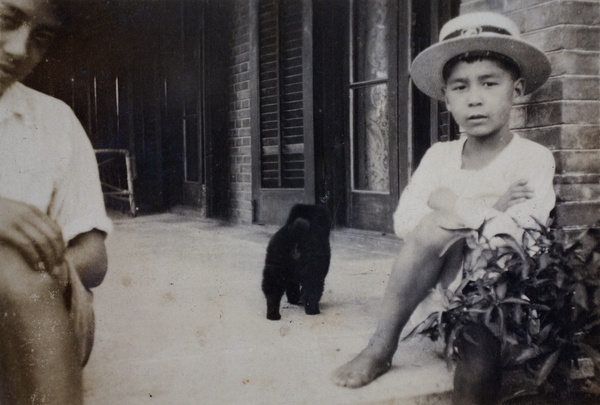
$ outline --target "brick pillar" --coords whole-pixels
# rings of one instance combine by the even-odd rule
[[[591,227],[600,227],[600,26],[598,22],[600,14],[600,2],[596,0],[581,1],[545,0],[516,1],[512,0],[462,0],[461,13],[476,11],[495,11],[506,15],[517,23],[524,38],[544,50],[553,65],[550,80],[540,89],[525,99],[523,103],[514,108],[511,127],[516,133],[545,145],[553,151],[556,161],[555,189],[557,193],[556,220],[555,224],[569,232],[574,232]]]
[[[233,40],[232,46],[233,50],[233,58],[231,62],[229,81],[232,91],[229,106],[229,140],[228,144],[230,157],[229,166],[230,185],[229,196],[230,210],[229,214],[231,221],[239,223],[252,223],[252,193],[251,180],[250,117],[249,60],[250,56],[249,31],[249,0],[236,0],[235,4]]]

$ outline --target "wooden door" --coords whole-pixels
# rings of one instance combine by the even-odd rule
[[[254,100],[253,158],[253,170],[254,221],[261,223],[283,223],[293,203],[314,203],[314,144],[312,114],[312,6],[310,0],[261,0],[253,5],[257,8],[258,21],[254,31],[256,48],[254,54],[255,67],[257,72]]]

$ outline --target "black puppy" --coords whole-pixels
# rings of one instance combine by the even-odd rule
[[[327,208],[322,205],[314,205],[296,204],[291,210],[286,223],[271,239],[268,245],[263,273],[262,289],[267,301],[267,318],[271,320],[279,320],[281,316],[279,311],[281,299],[285,291],[289,303],[297,305],[304,303],[306,314],[312,315],[320,313],[319,304],[324,288],[324,283],[329,267],[331,254],[329,240],[331,224],[331,219]]]

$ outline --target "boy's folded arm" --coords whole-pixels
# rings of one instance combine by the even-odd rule
[[[492,204],[488,201],[481,199],[458,198],[455,207],[455,211],[459,216],[465,220],[465,225],[475,229],[485,220],[498,216],[504,213],[514,219],[517,224],[523,228],[536,228],[539,222],[544,223],[548,220],[549,215],[555,204],[555,195],[553,186],[554,168],[554,160],[550,151],[539,159],[533,160],[536,167],[529,171],[536,174],[526,179],[527,187],[532,190],[531,197],[526,199],[503,210],[495,208],[496,203]]]
[[[521,227],[528,228],[536,228],[538,223],[546,224],[551,211],[554,207],[555,203],[555,196],[553,188],[544,188],[536,190],[534,197],[523,202],[512,206],[507,209],[506,213],[512,217]]]
[[[528,185],[533,191],[533,197],[521,203],[508,208],[506,211],[521,227],[533,228],[537,227],[537,222],[546,223],[552,210],[555,205],[555,193],[553,183],[555,168],[555,162],[551,152],[547,150],[546,156],[541,156],[537,159],[533,159],[535,166],[535,174],[528,179]]]

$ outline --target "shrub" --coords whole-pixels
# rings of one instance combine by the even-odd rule
[[[568,390],[571,383],[569,376],[573,368],[579,367],[579,359],[587,357],[592,359],[596,368],[600,367],[600,307],[600,257],[598,232],[593,230],[585,232],[571,242],[557,241],[557,232],[542,224],[536,229],[526,229],[518,236],[505,233],[489,235],[487,221],[477,230],[468,230],[465,240],[465,254],[462,282],[456,291],[446,293],[445,311],[433,313],[407,336],[424,335],[434,340],[445,338],[447,359],[452,358],[455,338],[460,328],[469,323],[484,324],[500,339],[507,363],[504,365],[521,367],[532,376],[535,386],[539,388],[548,384],[559,390]]]

